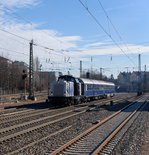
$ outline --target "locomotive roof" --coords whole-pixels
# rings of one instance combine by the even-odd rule
[[[99,80],[95,80],[91,79],[80,78],[80,81],[81,79],[83,83],[88,84],[95,84],[108,85],[114,86],[114,83],[110,82],[103,81]]]

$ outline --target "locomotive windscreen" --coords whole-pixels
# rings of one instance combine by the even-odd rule
[[[61,76],[57,79],[60,80],[68,81],[75,82],[76,82],[75,78],[69,75],[63,75],[65,76]]]

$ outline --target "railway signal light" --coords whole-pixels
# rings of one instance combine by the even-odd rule
[[[27,75],[25,70],[23,70],[22,80],[23,78],[23,80],[26,79]]]

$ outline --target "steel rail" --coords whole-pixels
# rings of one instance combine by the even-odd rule
[[[73,126],[71,125],[67,127],[66,127],[51,134],[47,136],[33,142],[26,145],[25,146],[13,151],[9,153],[6,154],[8,155],[12,155],[18,153],[23,150],[38,143],[43,141],[47,139],[60,133],[65,131],[66,130],[67,130]]]
[[[8,119],[9,119],[11,120],[7,120],[7,118],[7,117],[2,120],[1,118],[0,121],[3,121],[1,122],[0,123],[0,125],[7,124],[9,123],[10,125],[10,123],[15,121],[22,120],[32,117],[35,117],[42,114],[42,115],[47,114],[51,112],[52,112],[56,111],[54,110],[49,111],[45,109],[42,110],[36,111],[32,111],[34,112],[30,114],[32,115],[29,115],[27,114],[23,115],[25,114],[21,115],[23,114],[19,115],[14,115],[13,117],[9,117]],[[63,114],[70,113],[68,112],[73,112],[75,110],[79,110],[87,108],[89,105],[79,108],[74,109],[64,112],[58,113],[60,114],[54,115],[57,116]],[[125,99],[118,99],[120,100],[115,100],[115,102],[123,101]],[[104,101],[104,104],[106,104],[111,100],[107,101],[108,100]],[[98,105],[102,103],[97,103],[94,105]],[[48,118],[49,117],[51,116],[47,116],[45,117],[43,117],[43,119],[47,117]],[[26,115],[28,115],[26,116],[25,116]]]
[[[21,124],[15,125],[1,129],[0,131],[0,135],[4,134],[5,133],[11,132],[12,130],[16,130],[18,128],[22,128],[26,127],[30,125],[37,124],[37,123],[45,120],[50,119],[54,117],[60,116],[64,114],[71,113],[69,112],[74,112],[74,110],[80,110],[85,109],[85,110],[81,111],[76,114],[72,114],[63,118],[50,122],[53,123],[51,122],[55,123],[62,120],[78,115],[86,112],[86,107],[87,108],[89,106],[87,106],[83,107],[74,109],[64,112],[59,113],[54,115],[48,116],[34,120],[27,122]],[[33,116],[40,115],[42,113],[50,113],[50,111],[48,112],[43,112],[36,114],[36,113],[32,115],[25,117],[25,118],[29,118]],[[15,119],[18,120],[24,119],[24,116],[22,119],[22,117],[18,119]],[[92,107],[94,108],[90,108],[90,110],[92,110],[96,107]],[[119,99],[121,100],[117,100],[115,101],[120,101],[124,99]],[[9,123],[13,121],[14,121],[14,120],[10,120],[12,121],[9,121]],[[105,101],[106,104],[109,101]],[[1,123],[0,124],[4,123],[3,124],[6,122],[3,122]],[[99,104],[94,104],[96,105],[100,104],[98,103]],[[1,142],[1,137],[0,140]],[[6,123],[8,123],[7,121]]]
[[[11,139],[20,135],[23,135],[24,133],[28,133],[33,131],[37,129],[40,129],[42,127],[46,127],[44,126],[50,125],[54,123],[56,123],[63,120],[70,118],[75,116],[86,112],[86,110],[84,110],[77,113],[73,114],[72,114],[68,116],[66,116],[62,118],[56,120],[41,124],[42,125],[37,125],[36,127],[32,127],[30,128],[29,126],[29,128],[22,131],[20,131],[14,134],[14,133],[4,137],[0,138],[0,143],[1,143],[9,139]],[[63,114],[69,113],[74,111],[74,109],[66,112],[64,112],[59,114],[59,113],[54,115],[41,118],[34,120],[30,122],[24,122],[26,123],[16,125],[9,127],[1,129],[0,132],[1,135],[5,133],[7,133],[18,128],[24,128],[26,126],[34,124],[39,122],[40,121],[45,121],[43,120],[49,119],[53,117],[59,116]],[[82,108],[77,108],[77,110],[81,109],[85,109],[85,107],[80,107]],[[95,108],[90,108],[93,109]]]
[[[9,136],[3,137],[5,138],[0,138],[0,143],[2,143],[6,141],[10,141],[8,140],[11,139],[15,138],[24,134],[26,134],[30,132],[34,132],[32,131],[37,130],[51,124],[62,120],[67,118],[69,117],[64,117],[66,118],[62,118],[58,120],[50,122],[45,123],[41,125],[36,126],[38,127],[33,127],[20,132],[13,134]],[[74,116],[78,114],[73,114]]]
[[[93,155],[98,155],[101,151],[111,140],[111,139],[115,137],[116,135],[128,122],[137,112],[140,108],[141,109],[142,106],[145,105],[146,102],[145,102],[142,104],[129,116],[114,130],[105,140],[93,153]]]
[[[9,115],[8,113],[5,118],[5,114],[4,117],[0,119],[1,123],[0,121],[0,125],[5,124],[6,124],[16,121],[29,118],[35,116],[42,115],[43,114],[47,114],[51,112],[47,107],[46,109],[38,110],[26,110],[21,112],[23,113],[19,112],[12,113]],[[18,114],[20,115],[15,115]],[[14,116],[11,116],[12,115]]]
[[[62,146],[55,151],[51,153],[51,155],[55,155],[59,154],[74,143],[81,139],[82,138],[87,135],[98,127],[100,126],[114,117],[126,109],[132,105],[136,103],[137,102],[134,102],[126,106],[117,112],[111,115],[99,123],[89,129],[78,136]]]
[[[4,138],[0,138],[0,143],[2,143],[6,141],[10,141],[8,140],[11,139],[18,137],[20,134],[20,136],[24,134],[25,133],[34,132],[32,131],[37,130],[46,126],[52,123],[54,123],[55,121],[51,122],[47,123],[49,122],[42,124],[44,125],[39,125],[36,127],[30,128],[21,132],[19,132],[16,134],[11,135]],[[119,99],[121,100],[117,100],[120,101],[125,100],[123,99]],[[60,119],[56,121],[57,122],[58,121],[62,120]],[[85,108],[83,107],[82,107],[80,108]],[[62,119],[67,119],[65,118],[64,118]],[[93,109],[92,107],[91,109]],[[34,143],[33,141],[32,143]],[[107,104],[107,101],[106,102]]]

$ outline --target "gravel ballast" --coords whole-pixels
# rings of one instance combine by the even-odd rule
[[[53,151],[58,147],[64,144],[69,141],[73,138],[80,134],[89,128],[92,127],[97,120],[100,121],[102,120],[111,114],[125,106],[130,103],[123,103],[119,104],[116,104],[112,106],[108,105],[104,105],[95,107],[95,110],[90,111],[78,117],[77,116],[74,118],[69,120],[69,122],[67,119],[67,122],[60,123],[59,126],[65,127],[69,125],[73,124],[73,126],[67,130],[55,136],[53,136],[43,141],[32,146],[27,148],[20,152],[22,154],[40,154],[40,155],[52,152]]]
[[[149,109],[149,101],[148,103],[143,110],[135,120],[133,124],[132,124],[128,130],[123,136],[123,137],[119,142],[115,148],[112,154],[115,155],[140,155],[141,147],[142,144],[144,140],[147,129],[147,123],[149,120],[149,113],[148,115]]]
[[[83,132],[94,125],[97,122],[102,120],[108,116],[122,108],[128,104],[130,103],[128,102],[120,103],[116,103],[115,102],[113,106],[110,106],[110,101],[108,105],[98,105],[98,106],[93,104],[87,108],[89,109],[94,107],[96,109],[88,110],[84,113],[79,115],[72,118],[70,118],[61,122],[57,122],[56,124],[50,125],[34,132],[29,134],[24,135],[15,139],[16,140],[11,140],[11,142],[5,142],[2,148],[3,150],[0,154],[5,152],[6,154],[10,151],[14,150],[28,144],[38,140],[55,132],[63,129],[64,128],[69,127],[68,129],[63,131],[40,142],[24,149],[24,150],[17,153],[15,154],[37,154],[41,155],[48,154],[53,151],[58,147],[64,144]],[[114,151],[115,151],[116,154],[121,154],[118,150],[118,144]],[[77,113],[80,111],[75,111],[73,112]],[[70,108],[71,107],[67,107],[65,110]],[[56,111],[62,110],[61,108]],[[81,108],[84,105],[80,105]],[[142,125],[139,129],[141,130]]]

